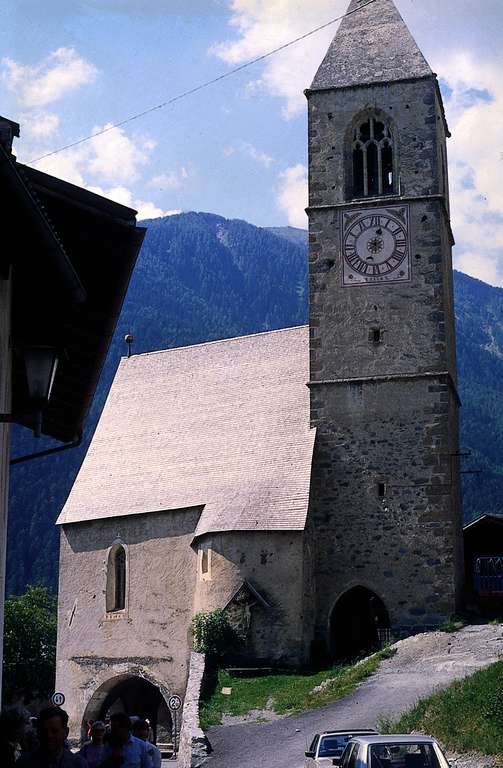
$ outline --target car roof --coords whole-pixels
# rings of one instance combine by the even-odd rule
[[[370,728],[365,729],[344,729],[327,731],[320,734],[320,737],[324,736],[339,735],[349,735],[360,736],[378,734],[377,730]]]
[[[436,743],[436,741],[433,737],[419,734],[388,734],[386,735],[364,735],[355,737],[354,740],[360,743],[368,745],[375,744],[387,744],[394,743],[398,744],[417,743]]]

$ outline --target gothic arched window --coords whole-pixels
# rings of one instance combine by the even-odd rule
[[[119,611],[125,609],[126,601],[126,553],[124,548],[121,544],[117,544],[112,547],[109,554],[107,573],[106,598],[106,608],[107,612]]]
[[[352,145],[353,175],[353,197],[357,198],[372,197],[393,194],[395,190],[394,148],[392,134],[388,125],[382,120],[371,115],[354,129]]]

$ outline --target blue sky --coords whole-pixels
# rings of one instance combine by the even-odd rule
[[[120,0],[4,0],[0,9],[1,60],[0,69],[1,114],[21,122],[22,136],[15,146],[19,159],[25,162],[158,103],[265,52],[345,12],[346,0]],[[306,109],[302,90],[307,87],[336,29],[335,25],[276,56],[180,102],[81,145],[41,161],[37,167],[138,208],[141,216],[157,216],[180,210],[203,210],[248,220],[254,224],[306,226]],[[503,27],[503,5],[500,0],[397,0],[397,5],[442,83],[453,138],[449,146],[453,225],[456,237],[455,262],[460,269],[495,285],[503,285],[503,99],[501,31]]]

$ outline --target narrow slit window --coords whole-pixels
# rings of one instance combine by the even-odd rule
[[[123,610],[125,607],[126,583],[126,556],[124,548],[120,547],[117,551],[115,557],[115,606],[114,610]]]
[[[386,483],[382,481],[378,483],[378,494],[379,498],[384,498],[386,495],[387,488]]]
[[[116,544],[111,549],[108,560],[106,587],[106,611],[109,612],[121,611],[125,609],[126,603],[127,569],[126,550],[121,544]]]
[[[387,124],[370,116],[366,121],[360,124],[354,131],[352,146],[353,174],[353,183],[352,194],[354,198],[374,197],[393,194],[396,190],[395,177],[393,137]]]
[[[377,345],[381,343],[383,339],[383,333],[381,328],[371,328],[369,334],[369,339],[372,343]]]
[[[211,545],[205,542],[199,550],[199,576],[202,581],[210,581],[211,579],[212,554]]]

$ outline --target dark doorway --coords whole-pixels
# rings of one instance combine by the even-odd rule
[[[349,590],[341,596],[334,607],[330,621],[330,646],[332,658],[338,660],[350,660],[377,650],[390,639],[390,623],[388,613],[381,599],[371,591],[361,586],[357,586]]]
[[[172,739],[172,722],[170,713],[163,695],[158,687],[141,676],[119,676],[107,682],[97,690],[86,708],[83,725],[89,720],[105,720],[113,713],[119,711],[125,712],[129,715],[148,719],[152,726],[155,742],[165,744],[170,743]]]

